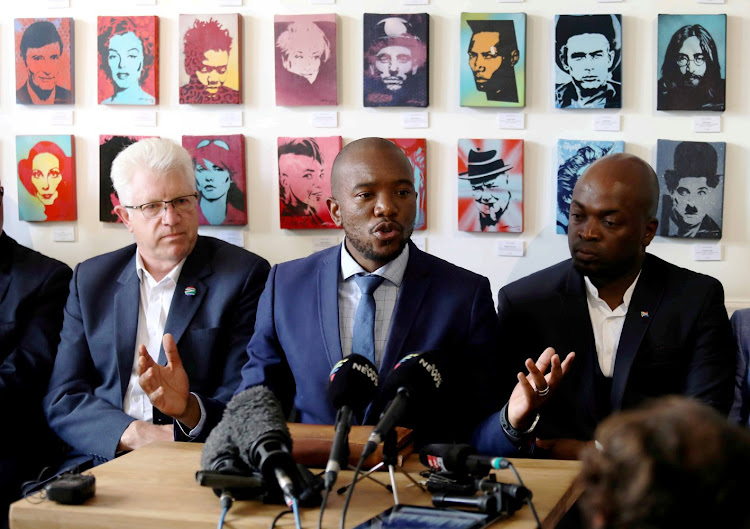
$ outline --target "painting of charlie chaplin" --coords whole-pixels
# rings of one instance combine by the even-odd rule
[[[519,233],[523,231],[523,140],[517,139],[506,140],[484,139],[461,139],[458,143],[458,218],[459,230],[473,232],[508,232]]]

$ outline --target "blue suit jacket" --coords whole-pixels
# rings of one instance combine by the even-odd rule
[[[122,433],[134,419],[123,412],[123,400],[133,365],[139,306],[140,285],[135,263],[136,245],[87,260],[76,267],[71,283],[59,348],[44,404],[50,426],[73,450],[75,455],[84,454],[94,458],[96,464],[113,458]],[[200,395],[207,410],[208,421],[203,430],[206,435],[214,425],[212,410],[221,410],[240,382],[240,370],[246,359],[245,348],[253,329],[257,303],[270,267],[267,261],[245,250],[212,238],[199,236],[193,252],[188,256],[179,277],[164,331],[173,335],[190,382],[190,391]],[[195,287],[195,296],[184,295],[185,287]],[[167,362],[162,348],[159,355],[159,364]],[[180,429],[175,427],[179,439]]]
[[[341,244],[305,258],[277,265],[272,269],[259,305],[255,332],[248,345],[249,360],[242,370],[242,383],[237,392],[260,383],[271,388],[288,411],[295,406],[300,423],[334,424],[336,412],[327,396],[328,376],[334,364],[343,358],[339,331],[338,288]],[[464,373],[475,367],[480,374],[479,356],[485,352],[480,346],[494,346],[497,339],[497,325],[488,279],[420,251],[410,242],[410,255],[394,311],[380,372],[381,385],[395,363],[409,352],[444,349],[455,362],[443,376],[456,384],[473,384]],[[466,393],[452,392],[451,403],[466,422],[472,409],[463,409],[464,401],[474,400]],[[371,407],[365,422],[375,422],[385,403],[381,394]],[[450,431],[451,412],[445,409],[443,430]]]
[[[616,355],[610,398],[604,405],[612,411],[635,407],[649,398],[670,394],[683,394],[697,398],[726,414],[731,403],[735,350],[724,302],[723,288],[716,279],[675,266],[647,253],[626,317]],[[591,439],[601,416],[596,397],[594,383],[597,358],[583,278],[568,260],[505,286],[498,294],[498,315],[503,346],[518,355],[502,357],[516,365],[498,368],[498,377],[519,372],[526,357],[536,358],[549,345],[563,356],[572,350],[577,354],[571,369],[542,409],[536,433],[539,438],[556,438]],[[493,415],[479,432],[484,451],[492,451],[491,443],[499,429],[499,422]]]
[[[742,309],[734,312],[731,319],[731,323],[738,348],[737,355],[737,364],[734,401],[730,413],[730,419],[744,426],[750,426],[750,309]]]
[[[3,422],[9,431],[0,436],[0,505],[6,500],[19,498],[21,482],[36,478],[42,466],[55,463],[54,452],[58,443],[47,425],[43,412],[42,404],[57,348],[71,273],[71,269],[65,264],[20,245],[3,232],[0,236],[0,402],[3,408]],[[0,517],[4,513],[0,506]]]

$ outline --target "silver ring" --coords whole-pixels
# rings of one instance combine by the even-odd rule
[[[543,397],[549,394],[550,390],[550,388],[548,384],[543,390],[537,390],[537,392],[538,396]]]

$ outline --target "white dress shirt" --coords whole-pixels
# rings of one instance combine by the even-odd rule
[[[599,366],[604,376],[612,377],[614,369],[616,354],[629,305],[640,274],[636,278],[623,295],[623,302],[612,311],[606,302],[599,297],[598,290],[591,282],[587,276],[584,277],[588,309],[594,335]]]
[[[389,333],[393,313],[409,257],[409,246],[407,245],[398,257],[371,273],[386,278],[373,293],[376,305],[374,334],[375,356],[375,361],[377,368],[381,365]],[[351,256],[346,248],[344,239],[342,243],[341,258],[341,273],[338,284],[338,297],[339,325],[342,353],[344,357],[351,354],[353,334],[354,315],[362,293],[354,280],[354,276],[359,273],[368,273]]]

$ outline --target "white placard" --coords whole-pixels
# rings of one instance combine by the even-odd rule
[[[216,0],[216,5],[221,6],[242,6],[243,4],[243,0]]]
[[[695,116],[693,122],[693,130],[697,133],[716,133],[721,132],[721,116]]]
[[[223,111],[219,112],[217,120],[218,126],[223,127],[241,127],[243,124],[243,111]]]
[[[52,111],[50,114],[50,125],[55,126],[73,126],[73,110],[59,110],[57,111]]]
[[[53,228],[52,234],[52,238],[54,242],[75,242],[75,233],[74,226],[62,226]]]
[[[233,230],[209,229],[211,230],[202,229],[201,233],[213,237],[236,246],[244,248],[244,238],[243,233],[240,229]]]
[[[596,2],[601,3],[618,3],[624,1],[622,0],[596,0]]]
[[[497,125],[498,129],[505,129],[520,130],[525,129],[525,113],[519,112],[510,113],[502,112],[497,114]]]
[[[725,0],[697,0],[697,3],[712,4],[724,4],[725,2]]]
[[[429,128],[429,116],[427,111],[422,112],[405,112],[401,114],[401,124],[402,128]]]
[[[526,0],[497,0],[497,3],[521,3],[525,1]]]
[[[312,244],[313,252],[319,251],[335,246],[340,243],[336,237],[316,237],[312,239]]]
[[[310,0],[310,3],[313,4],[335,4],[335,0]]]
[[[412,235],[411,240],[415,245],[416,247],[422,251],[427,251],[426,249],[427,241],[426,236],[422,235],[418,235],[416,236]]]
[[[154,110],[142,110],[133,112],[132,118],[134,126],[149,127],[155,127],[157,124],[157,112]]]
[[[63,8],[69,8],[70,6],[70,0],[47,0],[47,7],[52,9]]]
[[[593,119],[593,130],[598,131],[621,131],[620,114],[601,114],[595,116]]]
[[[692,246],[693,254],[693,261],[718,261],[722,260],[722,252],[720,242],[715,244],[695,244]]]
[[[311,126],[315,128],[334,128],[338,127],[338,115],[336,111],[320,111],[318,112],[313,112],[311,116]]]
[[[153,6],[157,4],[156,0],[134,0],[133,4],[137,6]]]
[[[429,0],[402,0],[402,5],[429,5]]]
[[[500,239],[496,241],[496,255],[501,256],[507,256],[522,257],[524,254],[524,241],[516,239]]]

